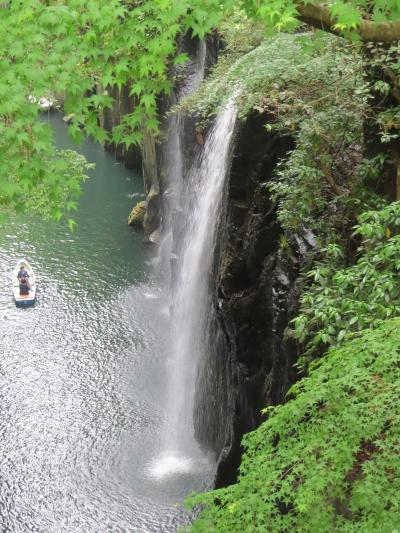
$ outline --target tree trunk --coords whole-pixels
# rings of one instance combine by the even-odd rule
[[[392,71],[386,66],[377,66],[372,64],[374,54],[387,54],[388,45],[380,44],[373,52],[368,46],[364,47],[365,67],[365,79],[371,84],[370,116],[364,121],[364,137],[366,149],[366,157],[371,159],[381,154],[385,156],[385,161],[380,175],[378,180],[368,184],[379,194],[383,196],[390,201],[400,199],[400,187],[399,164],[400,144],[399,139],[392,139],[390,142],[382,143],[381,136],[382,132],[377,120],[379,114],[397,107],[399,104],[397,97],[398,89],[397,84],[397,80]],[[374,89],[374,84],[378,81],[384,81],[390,85],[391,91],[386,96]],[[394,129],[391,133],[397,133]]]

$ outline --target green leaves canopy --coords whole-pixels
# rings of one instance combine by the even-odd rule
[[[243,457],[238,484],[193,497],[188,503],[205,505],[199,517],[190,530],[194,532],[237,533],[245,531],[279,533],[283,532],[316,533],[332,531],[374,533],[378,531],[395,531],[398,527],[400,511],[400,404],[398,400],[400,392],[400,319],[387,320],[375,330],[365,332],[357,339],[327,353],[325,357],[310,368],[310,376],[294,385],[290,394],[292,398],[284,405],[267,409],[268,420],[244,438],[245,453]]]
[[[54,0],[50,2],[35,0],[11,0],[0,7],[0,158],[2,162],[0,173],[0,204],[14,207],[23,205],[21,198],[44,179],[49,172],[46,160],[54,156],[50,133],[46,126],[37,122],[37,107],[28,101],[29,95],[39,96],[60,93],[65,94],[65,111],[73,114],[70,132],[78,141],[85,132],[101,142],[107,138],[98,125],[97,113],[112,105],[111,88],[128,84],[136,101],[136,109],[124,118],[121,124],[113,133],[113,141],[127,143],[140,142],[140,131],[145,127],[151,131],[157,130],[157,96],[171,89],[171,81],[168,76],[169,66],[177,54],[176,38],[179,33],[191,30],[193,35],[202,38],[231,14],[234,7],[245,9],[250,16],[274,30],[292,29],[304,20],[330,31],[363,35],[372,23],[375,32],[382,29],[380,38],[395,37],[396,24],[391,22],[399,18],[398,4],[395,0],[361,1],[337,1],[323,5],[291,0],[258,1],[248,0],[237,2],[230,0],[144,0],[128,2],[121,0]],[[322,10],[330,19],[326,20],[320,15]]]
[[[299,316],[294,320],[296,337],[300,342],[305,343],[309,353],[318,353],[318,349],[331,345],[341,345],[349,333],[375,326],[383,320],[400,315],[400,202],[395,202],[378,211],[368,211],[359,216],[359,223],[354,229],[354,235],[362,239],[358,252],[358,261],[353,265],[344,267],[340,246],[331,245],[326,248],[324,260],[316,264],[307,275],[313,282],[304,292],[301,298],[301,307]]]
[[[0,159],[2,163],[0,170],[0,205],[13,208],[23,208],[26,198],[33,189],[51,181],[49,162],[55,155],[49,126],[37,120],[39,106],[30,102],[30,94],[35,97],[62,94],[65,99],[64,110],[71,115],[70,134],[79,142],[85,133],[102,142],[108,137],[98,124],[98,113],[111,106],[114,100],[109,95],[111,88],[128,84],[136,101],[136,107],[133,113],[124,117],[121,125],[113,133],[113,141],[129,143],[141,141],[139,131],[144,127],[153,131],[157,129],[156,99],[159,94],[170,90],[172,81],[168,78],[169,66],[176,53],[176,36],[190,27],[195,35],[203,36],[213,25],[218,24],[223,12],[216,1],[188,3],[159,0],[129,3],[119,0],[104,2],[97,0],[76,0],[45,3],[38,0],[12,1],[0,10]],[[54,202],[49,198],[53,208],[65,194],[65,186],[60,197],[54,189]],[[64,172],[64,181],[68,188],[69,174]],[[74,178],[69,192],[74,196]]]

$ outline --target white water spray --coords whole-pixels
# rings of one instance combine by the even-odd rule
[[[169,206],[164,210],[163,225],[163,233],[158,256],[159,274],[161,271],[169,282],[171,278],[170,263],[173,240],[173,235],[171,215],[175,210],[181,194],[185,169],[183,153],[185,117],[179,111],[168,116],[167,131],[167,140],[164,151],[164,168],[165,180],[168,185],[168,189],[164,193],[164,203]],[[196,56],[188,72],[185,76],[185,81],[176,95],[176,103],[179,103],[182,99],[195,91],[203,79],[205,74],[206,54],[207,49],[205,41],[200,41],[197,50]]]
[[[185,472],[197,466],[201,467],[203,455],[194,437],[193,414],[195,385],[197,368],[204,346],[205,327],[211,303],[209,291],[211,270],[216,242],[217,231],[222,207],[225,178],[229,167],[231,139],[235,127],[236,113],[235,99],[231,98],[225,108],[221,111],[206,138],[204,148],[193,166],[181,195],[181,202],[184,213],[185,227],[172,298],[173,304],[173,313],[171,329],[171,346],[167,367],[168,394],[166,407],[167,417],[165,424],[161,455],[151,467],[151,474],[160,478],[172,473]]]
[[[167,178],[171,186],[175,189],[177,194],[179,194],[181,185],[183,181],[183,176],[182,133],[184,118],[181,112],[176,112],[170,116],[168,120],[166,149],[165,160],[165,170]],[[192,93],[196,90],[203,79],[205,71],[206,49],[205,41],[200,41],[195,61],[195,69],[185,78],[185,82],[178,93],[177,98],[178,103],[185,97]]]

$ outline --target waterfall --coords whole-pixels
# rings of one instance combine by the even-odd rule
[[[180,196],[180,241],[172,293],[172,312],[170,345],[166,378],[167,382],[166,419],[160,456],[152,467],[153,475],[160,477],[172,473],[189,470],[203,456],[199,446],[195,441],[193,419],[194,396],[198,363],[205,348],[204,341],[207,318],[210,312],[210,280],[219,220],[222,208],[225,178],[229,169],[231,140],[235,125],[236,117],[235,99],[231,98],[228,103],[218,115],[214,124],[206,136],[205,143],[184,182]]]
[[[183,179],[184,169],[182,142],[184,122],[184,118],[180,111],[169,116],[167,130],[167,138],[165,158],[165,172],[170,185],[173,187],[180,187]],[[205,41],[200,41],[195,59],[191,65],[192,69],[185,75],[185,81],[178,91],[175,104],[196,90],[204,77],[206,56],[206,45]]]
[[[185,139],[185,116],[179,111],[169,116],[167,122],[167,140],[165,144],[163,158],[163,168],[164,180],[167,186],[163,196],[163,235],[161,240],[158,258],[159,271],[163,272],[168,284],[171,279],[170,262],[173,244],[173,228],[172,215],[176,210],[188,164],[185,160],[183,147]],[[170,105],[174,105],[196,90],[204,77],[207,51],[206,41],[199,41],[195,58],[189,64],[184,74],[184,81],[174,97],[173,97]],[[184,73],[175,71],[177,77]]]

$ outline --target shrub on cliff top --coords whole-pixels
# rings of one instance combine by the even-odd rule
[[[261,111],[269,111],[276,119],[283,118],[275,123],[290,128],[303,118],[325,107],[328,100],[340,98],[342,106],[347,105],[348,101],[344,102],[340,83],[346,84],[348,90],[361,83],[360,77],[355,80],[354,76],[361,71],[361,65],[353,47],[347,44],[342,40],[322,33],[284,34],[265,39],[257,46],[257,33],[244,45],[238,46],[236,32],[225,30],[229,40],[212,73],[196,93],[185,99],[179,107],[204,117],[215,115],[219,108],[239,86],[241,90],[238,100],[242,116],[254,108]],[[352,109],[358,103],[353,101]]]
[[[255,111],[264,114],[267,129],[294,137],[296,147],[280,165],[269,185],[273,199],[279,203],[278,217],[284,228],[293,231],[301,231],[305,228],[315,232],[322,243],[336,241],[346,225],[351,229],[355,210],[353,198],[359,196],[359,188],[371,172],[367,165],[362,163],[363,121],[368,113],[368,88],[363,79],[363,65],[357,49],[343,40],[324,34],[305,33],[294,35],[282,34],[265,40],[256,48],[253,41],[247,42],[253,49],[238,57],[238,48],[234,35],[228,34],[228,49],[220,58],[213,72],[197,93],[188,97],[179,107],[199,115],[200,128],[213,116],[229,95],[240,87],[238,101],[241,117]]]
[[[399,526],[400,508],[400,369],[400,318],[383,322],[377,329],[363,332],[360,336],[339,349],[333,349],[321,360],[311,366],[309,377],[298,382],[291,390],[292,399],[283,405],[267,409],[268,420],[243,439],[245,449],[238,484],[193,497],[188,502],[205,506],[190,530],[194,532],[258,532],[281,533],[285,531],[318,533],[332,531],[374,533],[378,531],[394,531]]]
[[[306,346],[307,354],[315,354],[330,345],[340,345],[345,341],[348,333],[376,326],[380,321],[400,315],[400,202],[395,202],[380,210],[368,211],[359,216],[359,225],[354,227],[354,236],[362,240],[358,249],[358,258],[354,265],[344,266],[341,248],[332,244],[322,251],[326,257],[315,264],[307,276],[313,283],[302,293],[300,315],[294,321],[296,338]]]

